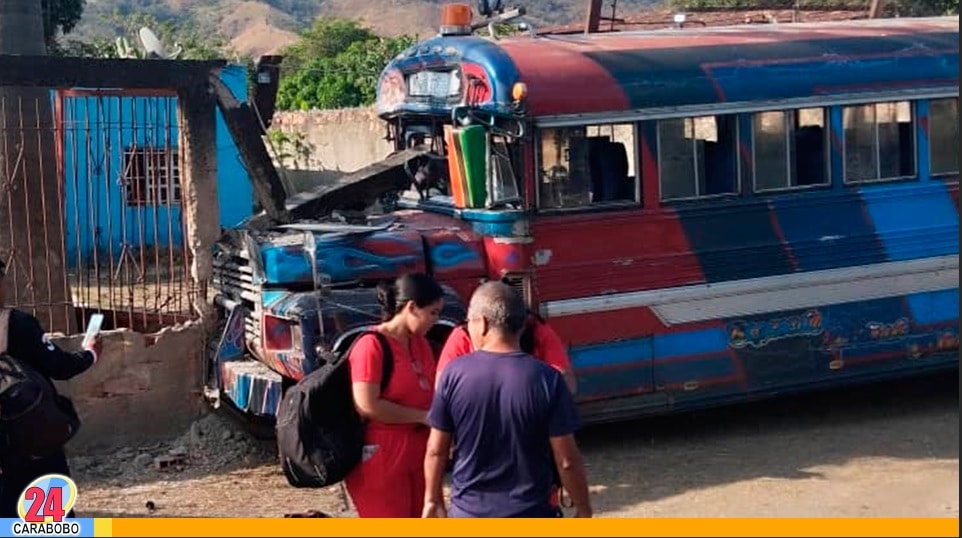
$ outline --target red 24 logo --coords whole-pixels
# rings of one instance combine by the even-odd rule
[[[77,489],[74,481],[65,475],[50,474],[39,477],[29,484],[22,494],[18,506],[19,515],[24,522],[31,523],[37,523],[62,522],[77,500]]]

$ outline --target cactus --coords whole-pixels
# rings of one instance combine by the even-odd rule
[[[142,55],[139,50],[132,47],[126,37],[116,37],[116,45],[118,57],[123,58],[135,59],[142,58]]]

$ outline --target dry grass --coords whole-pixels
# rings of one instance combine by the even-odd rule
[[[302,17],[296,19],[290,14],[277,9],[262,0],[210,0],[203,2],[184,0],[154,0],[149,9],[168,8],[168,12],[189,13],[191,24],[201,28],[213,28],[221,32],[235,52],[255,56],[273,52],[296,39],[295,29],[309,26],[312,21]],[[382,35],[395,36],[402,34],[417,35],[424,39],[437,33],[440,15],[441,0],[315,0],[317,15],[339,17],[359,20]],[[523,4],[528,9],[529,19],[539,25],[565,23],[582,19],[584,10],[584,0],[526,0]],[[655,3],[650,0],[618,0],[618,17],[638,12]],[[95,17],[89,16],[84,19],[75,35],[102,33],[102,25]],[[99,10],[109,14],[122,0],[97,0]]]
[[[261,2],[249,1],[225,2],[216,12],[215,17],[220,19],[218,27],[222,34],[229,37],[231,47],[240,54],[249,54],[255,57],[276,52],[285,45],[292,43],[297,40],[297,34],[289,29],[296,27],[300,21],[295,21],[287,14]]]
[[[356,19],[361,21],[380,35],[395,36],[403,34],[416,35],[423,39],[436,34],[440,20],[440,3],[423,0],[378,0],[374,2],[363,2],[356,0],[328,0],[321,5],[321,14],[336,17]]]
[[[266,54],[273,54],[279,52],[283,47],[296,41],[297,37],[294,33],[264,24],[256,24],[246,28],[230,40],[231,46],[241,54],[248,54],[255,57]]]

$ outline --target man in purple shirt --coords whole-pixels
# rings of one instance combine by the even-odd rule
[[[456,446],[452,482],[451,517],[560,517],[559,510],[550,505],[554,464],[574,504],[576,517],[592,517],[583,462],[574,437],[579,421],[573,398],[562,377],[556,370],[522,351],[519,341],[527,313],[524,301],[514,289],[500,282],[488,282],[477,289],[469,304],[467,329],[476,351],[452,363],[442,372],[429,415],[432,427],[425,460],[426,485],[423,517],[447,517],[442,490],[443,477],[452,443]]]

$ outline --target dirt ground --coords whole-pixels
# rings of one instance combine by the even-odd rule
[[[578,436],[586,458],[596,517],[758,517],[959,516],[959,379],[953,375],[778,399],[704,412],[588,428]],[[279,471],[271,443],[253,440],[221,416],[211,414],[199,421],[182,438],[150,447],[126,448],[106,458],[72,457],[80,492],[76,511],[82,517],[282,517],[285,513],[321,510],[335,517],[354,517],[355,513],[344,503],[337,487],[326,490],[297,490],[288,486]],[[187,461],[162,472],[152,468],[153,458],[174,453]]]

